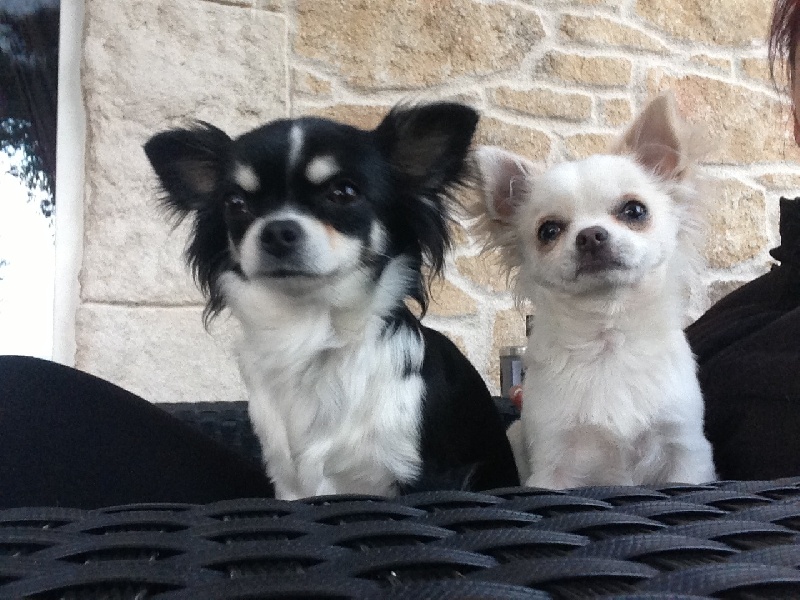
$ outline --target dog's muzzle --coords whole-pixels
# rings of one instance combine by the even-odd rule
[[[304,244],[305,234],[300,224],[293,220],[277,220],[266,223],[262,231],[260,237],[261,246],[267,254],[277,259],[282,259],[296,252]]]
[[[577,275],[595,273],[619,268],[623,266],[613,253],[611,248],[609,232],[605,228],[598,226],[593,226],[582,230],[576,235],[575,242],[577,253]]]

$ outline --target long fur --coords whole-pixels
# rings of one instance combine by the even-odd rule
[[[498,148],[480,148],[476,151],[485,208],[475,208],[477,234],[484,237],[487,249],[497,249],[513,281],[515,295],[533,302],[535,318],[525,357],[524,402],[520,426],[512,433],[522,479],[532,486],[559,488],[593,484],[654,484],[674,481],[697,483],[715,478],[710,446],[703,434],[703,406],[694,360],[682,330],[689,290],[702,268],[703,227],[707,193],[696,163],[704,148],[696,131],[678,116],[672,96],[666,93],[650,102],[607,154],[542,170],[525,159]],[[633,212],[645,208],[641,219],[627,217],[626,206]]]
[[[234,139],[205,122],[155,135],[144,147],[163,188],[162,204],[176,217],[193,219],[186,257],[200,288],[207,295],[206,320],[228,308],[243,327],[238,351],[240,370],[250,396],[249,412],[262,446],[265,465],[280,499],[339,493],[390,494],[437,485],[455,488],[485,489],[518,483],[513,457],[489,392],[477,372],[449,339],[423,326],[405,305],[410,299],[427,309],[428,289],[422,265],[434,276],[440,274],[450,242],[449,222],[454,193],[468,178],[467,153],[479,116],[472,108],[452,103],[394,107],[375,130],[365,131],[324,119],[310,118],[274,121]]]
[[[650,109],[659,107],[673,126],[677,144],[683,150],[677,154],[672,148],[662,148],[662,152],[674,154],[675,162],[668,173],[660,172],[649,166],[642,167],[660,180],[679,210],[679,249],[674,262],[684,284],[681,289],[686,293],[698,284],[705,268],[702,252],[708,220],[710,203],[706,199],[712,191],[709,179],[698,167],[698,163],[711,149],[703,127],[686,122],[678,116],[670,92],[658,97]],[[470,229],[482,246],[484,259],[495,260],[506,277],[518,305],[527,299],[525,290],[519,289],[517,282],[523,260],[518,243],[518,234],[486,199],[497,194],[496,188],[503,169],[512,173],[505,173],[507,183],[503,201],[511,212],[531,193],[531,182],[546,169],[542,163],[534,162],[500,148],[478,147],[473,154],[474,185],[478,190],[479,200],[465,206],[466,215],[471,221]],[[609,154],[640,157],[645,145],[641,140],[643,119],[639,118],[607,148]]]

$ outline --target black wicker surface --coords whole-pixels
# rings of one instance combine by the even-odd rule
[[[242,401],[226,402],[164,403],[156,405],[185,423],[239,453],[252,462],[261,465],[260,445],[249,420],[246,402]],[[507,426],[519,417],[519,412],[508,400],[495,396],[494,401],[502,418]]]
[[[167,403],[159,403],[158,407],[176,417],[191,427],[201,432],[240,454],[250,461],[260,465],[261,461],[260,444],[252,428],[248,413],[247,402],[243,401],[227,402]]]
[[[266,499],[245,499],[208,505],[138,505],[90,511],[50,508],[28,508],[0,511],[0,598],[116,598],[145,599],[363,598],[422,599],[455,598],[800,598],[800,478],[767,482],[722,482],[711,486],[631,487],[588,488],[559,493],[516,488],[485,493],[433,492],[396,498],[334,497],[288,502]]]

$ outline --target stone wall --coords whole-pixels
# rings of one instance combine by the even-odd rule
[[[369,0],[87,0],[83,80],[87,117],[85,243],[77,326],[76,366],[110,379],[154,401],[234,400],[244,398],[230,348],[235,326],[223,316],[205,333],[201,323],[202,300],[181,260],[186,228],[171,229],[155,208],[156,186],[140,146],[152,133],[190,118],[206,119],[235,135],[273,117],[318,114],[372,127],[395,101],[412,99],[459,98],[483,111],[478,141],[506,146],[535,160],[551,162],[601,151],[650,95],[671,87],[688,119],[707,125],[714,146],[707,168],[719,180],[715,188],[711,236],[706,251],[709,270],[703,288],[695,290],[691,314],[695,317],[716,298],[768,269],[768,249],[777,244],[777,199],[800,188],[799,155],[789,134],[789,114],[767,77],[764,41],[772,2],[765,0],[433,0],[419,1]],[[436,284],[427,323],[446,332],[463,348],[491,385],[496,387],[498,346],[522,342],[523,322],[496,268],[478,257],[478,246],[461,230],[457,248],[449,261],[446,280]]]

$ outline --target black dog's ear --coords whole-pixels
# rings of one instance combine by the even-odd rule
[[[441,102],[427,105],[395,107],[375,130],[382,148],[396,172],[420,188],[434,190],[458,181],[463,177],[466,157],[479,117],[478,113],[470,107],[456,103]]]
[[[406,231],[413,233],[413,241],[426,259],[434,275],[440,273],[444,265],[445,253],[451,244],[449,228],[451,213],[447,202],[457,186],[466,182],[468,168],[467,153],[480,116],[474,109],[458,103],[441,102],[424,105],[395,107],[374,131],[380,149],[391,165],[396,188],[405,196]],[[424,297],[421,303],[424,312],[426,305]]]
[[[205,324],[222,309],[224,300],[217,284],[219,274],[223,271],[229,259],[227,235],[224,223],[219,216],[222,204],[218,203],[221,185],[232,141],[223,131],[207,123],[198,122],[189,128],[169,130],[156,134],[144,146],[144,150],[159,179],[165,193],[161,201],[164,207],[176,216],[178,222],[188,216],[192,222],[192,230],[185,253],[187,261],[201,290],[209,298],[204,314]]]
[[[173,129],[156,134],[144,146],[144,150],[167,195],[164,201],[166,206],[180,215],[205,208],[215,197],[223,176],[223,171],[232,139],[221,130],[207,123],[199,122],[189,129]]]
[[[417,249],[420,259],[425,258],[433,276],[440,274],[444,265],[446,252],[451,245],[449,224],[451,217],[449,202],[456,187],[466,183],[468,175],[467,155],[479,118],[478,113],[470,107],[456,103],[441,102],[424,105],[395,107],[373,132],[380,150],[390,164],[395,187],[402,195],[400,205],[404,207],[400,216],[404,223],[402,230],[409,236],[400,242],[406,244],[406,250]],[[418,288],[412,295],[419,303],[424,316],[428,301],[428,288],[420,276]]]

